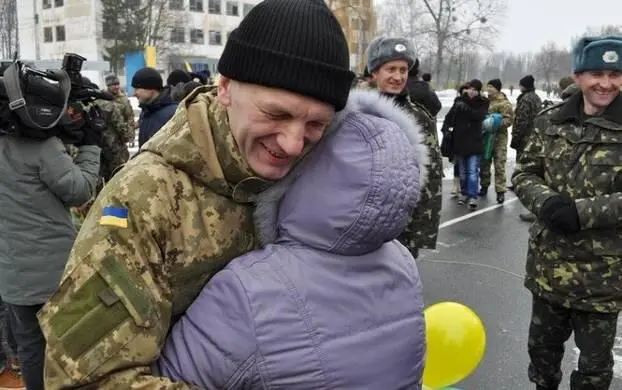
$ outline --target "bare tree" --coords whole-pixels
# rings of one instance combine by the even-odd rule
[[[537,74],[542,77],[547,84],[550,84],[554,78],[560,76],[563,71],[565,77],[568,73],[563,70],[568,68],[570,64],[570,57],[568,50],[559,48],[554,42],[547,42],[534,57],[534,68]],[[564,69],[560,69],[561,65]]]
[[[19,47],[17,23],[17,0],[0,0],[0,8],[2,11],[0,14],[0,56],[5,59],[13,57],[14,53],[19,51]]]
[[[183,49],[186,45],[186,29],[188,14],[184,7],[178,8],[173,7],[174,3],[167,0],[102,0],[102,11],[100,17],[102,24],[102,36],[106,41],[104,58],[110,61],[114,72],[122,68],[124,55],[128,52],[142,50],[147,46],[152,46],[156,48],[159,57],[165,57]]]
[[[486,47],[490,38],[496,31],[496,24],[504,13],[506,4],[506,0],[421,0],[426,12],[427,22],[421,32],[424,36],[426,35],[434,41],[436,74],[438,80],[446,64],[445,53],[453,43],[458,42],[463,45],[467,44],[477,47]]]

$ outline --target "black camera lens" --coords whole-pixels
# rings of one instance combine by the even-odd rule
[[[66,53],[63,59],[62,65],[62,69],[69,73],[74,72],[80,72],[82,67],[82,63],[87,59],[77,54],[71,53]]]

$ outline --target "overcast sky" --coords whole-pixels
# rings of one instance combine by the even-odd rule
[[[516,52],[537,51],[546,41],[553,41],[561,45],[569,46],[572,37],[580,35],[590,26],[597,26],[610,24],[617,25],[622,25],[622,0],[516,0],[508,0],[508,7],[504,24],[500,28],[501,37],[496,44],[496,51],[512,51]]]

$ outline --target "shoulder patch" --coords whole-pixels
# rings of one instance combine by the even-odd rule
[[[102,213],[99,224],[105,226],[111,226],[123,228],[127,228],[128,224],[128,219],[129,213],[127,208],[121,207],[111,206],[107,206],[103,208]]]

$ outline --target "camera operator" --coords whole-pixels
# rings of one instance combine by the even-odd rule
[[[0,295],[6,304],[18,348],[18,357],[21,363],[23,378],[29,390],[44,389],[43,378],[45,339],[39,326],[36,314],[57,288],[77,233],[70,216],[69,207],[82,205],[90,199],[94,192],[98,177],[100,161],[100,150],[99,146],[100,130],[85,118],[89,116],[81,102],[71,102],[63,114],[61,124],[38,133],[45,135],[36,137],[27,131],[23,121],[6,108],[13,99],[0,96],[0,202],[0,208],[3,213],[0,223]],[[68,154],[62,139],[65,134],[79,150],[74,160]],[[2,81],[8,96],[9,84],[6,71]],[[32,91],[28,96],[31,100],[39,97]],[[27,107],[30,99],[25,99]]]

